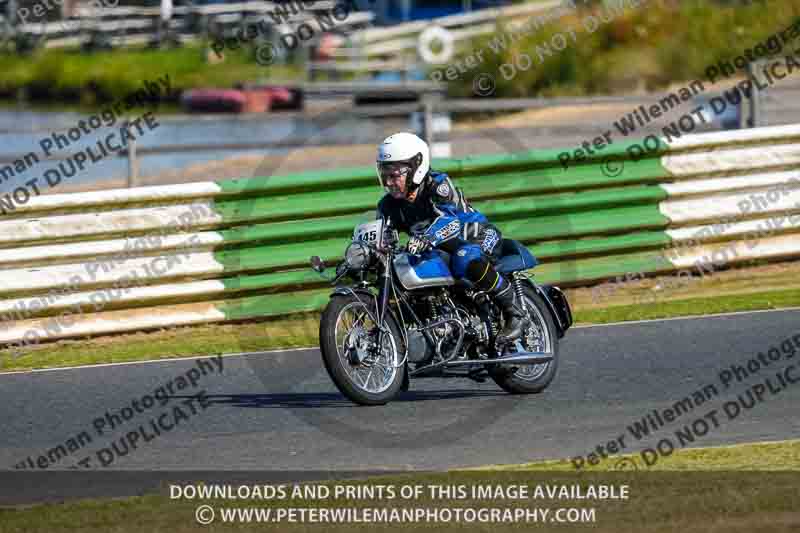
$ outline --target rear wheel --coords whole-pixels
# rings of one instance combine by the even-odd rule
[[[402,360],[404,351],[399,328],[391,315],[386,318],[388,329],[381,336],[381,347],[378,347],[378,329],[371,317],[376,315],[373,300],[362,297],[361,301],[350,295],[335,295],[324,310],[320,324],[320,344],[323,361],[330,377],[341,393],[351,400],[362,405],[380,405],[386,403],[396,396],[402,386],[407,366]]]
[[[523,305],[530,319],[530,325],[525,331],[523,335],[505,355],[510,355],[514,352],[526,351],[547,353],[553,356],[552,361],[545,363],[521,365],[503,365],[493,369],[490,373],[494,381],[505,391],[516,394],[537,393],[545,389],[553,379],[556,373],[558,364],[558,340],[557,331],[552,317],[544,301],[531,287],[524,285],[524,298]]]

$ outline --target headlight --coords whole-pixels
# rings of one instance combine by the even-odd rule
[[[362,269],[368,262],[370,252],[368,248],[363,244],[359,242],[353,242],[347,247],[345,254],[345,260],[350,268],[357,270]]]

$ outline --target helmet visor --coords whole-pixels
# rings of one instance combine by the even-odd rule
[[[402,177],[410,177],[413,167],[411,163],[407,161],[391,161],[389,162],[377,162],[378,172],[383,183],[385,184],[396,181]]]

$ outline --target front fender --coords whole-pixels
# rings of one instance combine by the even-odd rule
[[[377,295],[368,289],[363,287],[354,287],[339,286],[334,288],[331,297],[339,295],[350,296],[354,293],[363,300],[372,301],[373,309],[377,309]],[[389,306],[386,311],[388,315],[395,323],[401,329],[405,330],[405,325],[398,317],[393,308]],[[399,339],[402,345],[405,346],[405,333],[403,333],[403,339]],[[375,323],[377,317],[371,316],[372,319]],[[369,311],[370,315],[372,315],[372,311]],[[403,348],[404,352],[406,349],[404,346]]]
[[[360,299],[371,303],[371,307],[370,316],[377,307],[377,298],[376,294],[364,287],[336,286],[329,297],[332,298],[338,295],[347,296],[351,296],[355,293],[356,297]],[[376,317],[372,317],[373,321]]]
[[[566,297],[562,291],[558,287],[551,285],[538,285],[528,278],[524,278],[524,282],[526,283],[543,299],[555,321],[558,337],[562,338],[566,332],[573,324],[573,319],[571,309]]]
[[[377,294],[364,287],[353,287],[339,286],[334,288],[333,292],[331,293],[331,297],[338,295],[350,296],[354,293],[363,300],[372,301],[373,309],[377,309]],[[400,327],[404,327],[403,323],[398,318],[393,309],[389,306],[386,311],[392,316],[398,326]]]
[[[373,299],[376,295],[371,291],[365,288],[361,287],[354,287],[336,286],[331,294],[331,297],[335,295],[350,295],[351,291],[356,293]]]

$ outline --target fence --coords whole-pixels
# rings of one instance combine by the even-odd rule
[[[353,228],[375,205],[381,194],[372,166],[262,178],[39,196],[7,213],[0,222],[0,343],[25,342],[281,315],[322,308],[330,292],[327,282],[306,266],[312,253],[331,263],[341,257]],[[674,272],[725,251],[729,264],[756,258],[773,259],[800,256],[800,145],[800,124],[686,136],[668,143],[651,137],[651,151],[636,161],[629,145],[612,145],[602,154],[564,171],[555,149],[437,161],[435,167],[451,174],[476,206],[510,236],[529,244],[542,263],[532,271],[540,281],[570,285],[590,284],[632,271],[649,273]],[[775,231],[752,234],[765,225]]]
[[[97,45],[110,44],[121,46],[153,43],[170,39],[189,43],[214,31],[225,35],[238,26],[263,20],[279,34],[291,32],[291,26],[314,20],[313,14],[328,12],[336,3],[329,0],[321,0],[303,5],[300,14],[292,3],[252,0],[236,3],[205,5],[175,6],[165,12],[163,7],[117,6],[117,2],[107,2],[100,8],[81,7],[76,10],[77,17],[69,20],[51,21],[43,19],[38,8],[33,15],[26,7],[24,20],[16,21],[17,16],[11,15],[11,34],[32,39],[30,43],[18,43],[25,48],[43,45],[49,48],[72,47],[96,41]],[[495,32],[497,19],[507,18],[511,27],[524,23],[520,18],[544,12],[559,5],[557,0],[547,0],[542,2],[485,9],[423,21],[408,22],[386,27],[369,27],[376,15],[366,10],[351,13],[343,24],[337,24],[339,30],[347,26],[349,35],[348,46],[337,52],[338,57],[363,60],[370,56],[385,54],[394,55],[417,47],[418,35],[428,27],[435,26],[451,30],[455,41]],[[274,24],[264,16],[277,10],[286,15],[284,23]],[[5,20],[0,14],[0,26]],[[361,4],[353,2],[354,8]]]
[[[280,35],[294,32],[296,27],[303,23],[315,24],[319,29],[319,22],[316,17],[330,12],[337,3],[332,0],[323,0],[301,5],[254,0],[243,2],[222,4],[177,6],[166,11],[161,7],[116,6],[117,2],[101,2],[102,7],[79,6],[71,19],[49,21],[44,18],[56,14],[43,9],[24,8],[24,17],[17,11],[12,16],[4,33],[3,22],[0,18],[0,45],[4,38],[15,40],[17,51],[27,51],[40,46],[52,48],[87,46],[97,48],[169,43],[189,43],[219,37],[230,37],[250,24],[269,28],[270,34],[262,37],[266,39],[277,39]],[[375,17],[371,12],[352,10],[345,19],[331,22],[338,31],[357,29],[369,25]]]

